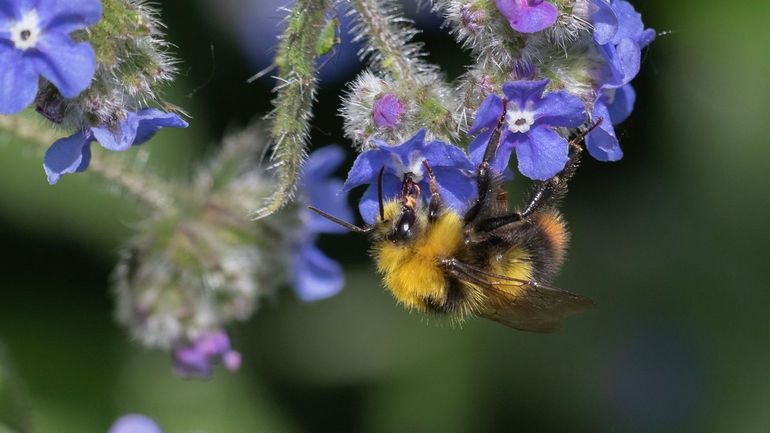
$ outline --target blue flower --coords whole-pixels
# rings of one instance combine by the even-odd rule
[[[532,33],[540,31],[550,27],[556,22],[559,13],[557,8],[552,3],[542,0],[496,0],[497,7],[501,14],[506,18],[513,29],[522,33]]]
[[[617,19],[617,29],[609,40],[605,42],[606,38],[602,38],[602,41],[597,40],[601,53],[605,57],[607,64],[602,73],[600,80],[604,87],[620,87],[630,82],[639,73],[641,58],[641,49],[645,47],[655,39],[656,33],[654,29],[645,29],[640,14],[636,12],[631,4],[623,0],[615,0],[612,4],[612,9]]]
[[[221,329],[205,333],[195,340],[189,343],[176,345],[172,350],[172,363],[175,373],[182,377],[189,377],[208,378],[213,374],[213,365],[221,361],[227,370],[234,371],[240,369],[241,355],[236,351],[232,350],[230,340],[226,332]]]
[[[47,150],[44,159],[44,168],[50,184],[56,184],[63,174],[86,171],[91,157],[91,143],[96,140],[104,148],[116,151],[124,151],[133,146],[142,144],[147,141],[162,127],[184,128],[189,125],[176,114],[168,113],[152,108],[148,108],[135,112],[129,112],[125,118],[113,127],[102,125],[79,131],[72,135],[58,140]]]
[[[593,106],[592,119],[596,120],[603,118],[602,124],[587,135],[585,142],[589,153],[595,158],[601,161],[615,161],[621,159],[623,154],[616,136],[613,125],[623,122],[633,110],[636,94],[629,83],[619,89],[606,89],[600,93]]]
[[[345,152],[340,146],[327,146],[312,153],[303,168],[303,175],[300,187],[301,195],[298,201],[304,204],[300,211],[303,227],[298,233],[291,246],[292,268],[290,275],[291,284],[302,301],[313,301],[323,299],[337,294],[344,287],[344,274],[340,265],[317,248],[315,244],[321,233],[338,234],[346,233],[346,229],[308,210],[304,205],[311,205],[346,221],[352,221],[353,213],[347,203],[347,194],[343,192],[342,181],[331,176],[335,169],[345,160]]]
[[[64,97],[73,98],[88,87],[96,70],[95,54],[90,45],[84,42],[75,43],[68,35],[74,31],[82,29],[97,22],[101,15],[101,2],[97,0],[3,0],[0,4],[0,114],[14,114],[31,104],[37,92],[39,79],[41,75],[56,86]]]
[[[569,146],[567,140],[555,131],[555,127],[577,128],[585,122],[586,116],[584,105],[579,98],[565,91],[543,93],[549,81],[518,81],[505,83],[503,89],[506,99],[505,101],[495,95],[488,96],[483,102],[476,115],[469,134],[479,134],[469,147],[470,155],[474,163],[480,163],[488,143],[502,114],[506,111],[506,118],[501,133],[501,141],[491,165],[496,172],[504,173],[508,165],[512,151],[516,151],[519,171],[527,177],[537,180],[545,180],[559,173],[565,166],[568,159]]]
[[[163,432],[157,423],[153,420],[143,415],[135,414],[129,414],[123,416],[116,420],[110,428],[108,433],[163,433]]]
[[[461,213],[467,208],[476,193],[474,173],[475,167],[463,150],[455,146],[439,141],[426,142],[424,129],[399,146],[391,146],[383,142],[376,142],[376,147],[359,155],[349,173],[344,188],[348,190],[360,185],[369,185],[359,204],[359,210],[365,222],[369,224],[374,222],[379,211],[378,188],[378,179],[381,168],[385,167],[383,182],[383,190],[385,198],[394,198],[400,193],[403,175],[410,173],[423,191],[429,191],[429,180],[422,161],[427,161],[435,175],[439,190],[444,203]]]

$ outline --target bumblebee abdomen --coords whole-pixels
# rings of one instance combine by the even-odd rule
[[[536,269],[539,277],[546,280],[552,277],[558,270],[563,262],[569,241],[569,233],[567,229],[566,224],[560,213],[556,210],[551,210],[535,214],[533,218],[538,234],[531,246],[533,257],[538,265]]]

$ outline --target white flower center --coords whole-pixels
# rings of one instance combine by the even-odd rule
[[[411,173],[411,177],[414,182],[420,182],[424,176],[424,170],[423,161],[426,159],[417,151],[412,151],[409,155],[408,165],[405,166],[399,157],[394,154],[393,159],[398,173],[398,177],[403,177],[404,174]]]
[[[529,131],[534,122],[534,116],[532,112],[527,110],[523,111],[510,106],[506,114],[506,118],[508,129],[512,132],[525,133]]]
[[[37,45],[41,34],[41,30],[39,26],[39,20],[37,12],[33,9],[24,15],[22,19],[12,24],[10,28],[11,40],[17,49],[22,50],[33,48]]]

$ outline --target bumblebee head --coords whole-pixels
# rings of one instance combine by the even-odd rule
[[[311,206],[310,210],[354,232],[370,234],[374,241],[387,240],[396,243],[407,243],[418,236],[425,226],[426,219],[420,201],[420,189],[410,173],[405,174],[403,178],[400,196],[396,198],[385,201],[383,194],[383,183],[384,167],[380,170],[378,182],[379,216],[374,223],[365,227],[360,227],[347,222]]]
[[[424,229],[426,221],[420,198],[420,187],[414,182],[411,173],[406,173],[403,178],[400,197],[384,202],[380,199],[380,216],[372,226],[372,237],[375,242],[384,240],[400,244],[406,244],[417,238]]]

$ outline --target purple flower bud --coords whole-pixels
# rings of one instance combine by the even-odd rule
[[[222,329],[203,334],[196,340],[187,344],[180,344],[174,347],[172,353],[172,362],[175,374],[186,377],[209,378],[212,374],[214,364],[221,361],[228,370],[235,371],[240,367],[241,357],[239,353],[231,349],[229,337]]]
[[[501,14],[506,18],[513,29],[522,33],[534,33],[550,27],[555,24],[559,12],[556,6],[549,2],[542,0],[496,0],[497,7]]]
[[[481,79],[479,83],[480,88],[482,92],[486,95],[488,95],[495,92],[495,82],[492,77],[488,75],[484,75]]]
[[[536,75],[536,67],[534,63],[530,61],[520,60],[514,63],[514,74],[517,80],[534,80]]]
[[[222,358],[223,364],[227,370],[232,371],[236,371],[240,369],[242,358],[240,353],[233,350],[231,350],[224,354]]]
[[[474,6],[473,4],[467,3],[461,7],[462,23],[466,30],[474,34],[478,33],[482,28],[487,18],[487,14],[485,10]]]
[[[373,113],[373,117],[375,124],[378,128],[391,129],[397,128],[402,119],[404,111],[404,107],[402,103],[394,93],[386,93],[378,98],[374,104]]]

